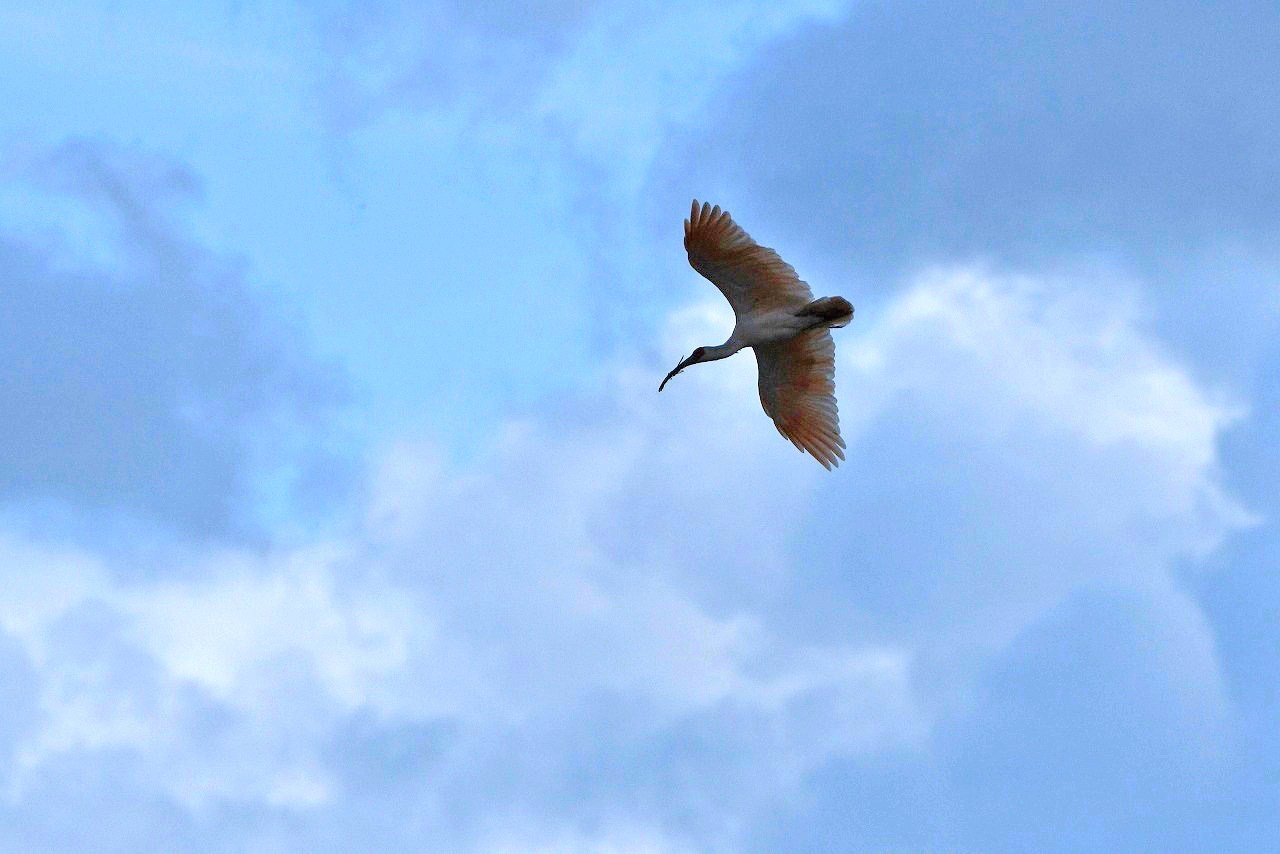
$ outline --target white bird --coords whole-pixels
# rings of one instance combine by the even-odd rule
[[[829,329],[843,327],[852,320],[854,309],[847,299],[838,296],[815,299],[809,287],[774,250],[758,245],[724,210],[695,200],[685,226],[684,244],[691,266],[723,292],[737,318],[732,334],[723,345],[698,347],[666,376],[659,388],[690,365],[726,358],[749,346],[754,350],[758,366],[760,399],[764,410],[781,434],[803,452],[807,451],[829,470],[843,460],[845,444],[839,433],[838,411],[834,393],[834,344]]]

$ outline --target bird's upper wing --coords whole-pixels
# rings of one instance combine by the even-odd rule
[[[773,420],[779,432],[801,450],[806,451],[829,469],[843,461],[845,444],[839,433],[838,411],[834,393],[834,342],[828,330],[821,328],[807,331],[789,340],[755,346],[759,375],[759,390],[763,409]]]
[[[740,317],[751,312],[802,305],[814,299],[811,290],[797,275],[794,269],[773,250],[759,245],[733,221],[729,213],[707,203],[700,205],[694,199],[690,217],[684,222],[685,232],[684,244],[692,267],[716,286],[728,300],[736,315]]]

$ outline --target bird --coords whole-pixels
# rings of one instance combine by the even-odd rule
[[[774,250],[757,244],[733,219],[727,210],[693,199],[690,216],[684,222],[684,244],[691,267],[717,287],[735,312],[735,326],[727,341],[721,345],[698,347],[666,375],[659,387],[660,393],[670,380],[691,365],[723,359],[749,347],[756,354],[760,403],[781,435],[830,470],[844,460],[845,443],[840,434],[837,403],[834,394],[835,346],[829,329],[844,327],[853,319],[854,306],[842,296],[815,298],[810,288]]]

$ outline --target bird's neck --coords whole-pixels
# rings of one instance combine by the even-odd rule
[[[734,354],[743,349],[744,345],[736,341],[732,337],[722,345],[704,347],[704,357],[699,361],[704,362],[718,360],[726,358]]]

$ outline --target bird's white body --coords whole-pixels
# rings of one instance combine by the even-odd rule
[[[767,310],[750,313],[738,318],[729,340],[740,345],[739,350],[743,347],[754,347],[758,345],[788,340],[813,326],[812,319],[807,320],[788,310]]]
[[[834,346],[828,328],[844,326],[853,318],[853,307],[842,297],[813,298],[811,290],[773,250],[757,245],[720,207],[694,201],[690,218],[685,221],[685,244],[692,267],[718,287],[734,309],[736,320],[731,337],[722,345],[698,348],[666,376],[658,390],[688,365],[726,358],[749,346],[754,351],[758,362],[761,404],[781,434],[830,469],[844,458],[834,391]]]

